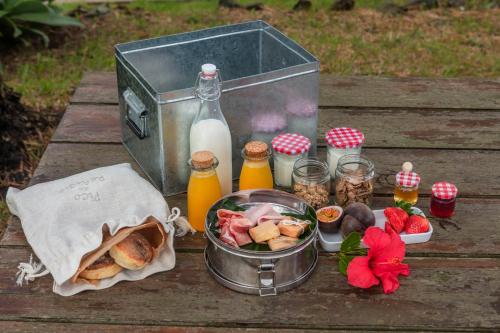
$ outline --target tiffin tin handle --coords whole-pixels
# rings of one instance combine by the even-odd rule
[[[142,102],[133,91],[129,87],[122,93],[125,101],[126,115],[126,121],[131,130],[141,139],[143,139],[148,136],[148,114],[145,106]]]
[[[260,264],[258,268],[259,288],[259,292],[260,296],[266,296],[277,295],[277,292],[275,282],[275,268],[273,263]]]

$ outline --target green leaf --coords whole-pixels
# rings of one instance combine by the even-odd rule
[[[7,22],[11,27],[13,31],[12,35],[14,38],[18,38],[22,33],[22,32],[14,21],[7,17],[4,17],[5,22]]]
[[[53,26],[74,26],[83,27],[83,25],[77,20],[71,17],[58,15],[58,14],[47,12],[49,13],[29,13],[17,15],[11,17],[12,19],[17,20],[34,23],[38,23]]]
[[[350,255],[346,255],[341,253],[339,256],[339,272],[345,276],[347,275],[347,270],[349,263],[353,260],[355,256]]]
[[[25,1],[20,1],[10,8],[9,9],[9,16],[13,16],[21,14],[30,13],[48,13],[49,11],[48,7],[43,4],[42,2],[34,0],[29,0]]]
[[[4,10],[0,10],[0,18],[8,14],[8,12]]]
[[[412,215],[412,204],[408,202],[403,200],[398,200],[395,205],[400,208],[404,210],[404,211],[408,213],[408,215]]]
[[[44,43],[45,47],[48,47],[49,45],[49,38],[43,31],[33,28],[26,28],[24,29],[32,33],[36,34],[41,37]]]
[[[345,238],[341,244],[340,251],[345,253],[346,252],[350,252],[355,251],[360,249],[361,241],[361,237],[360,233],[356,232],[352,232]]]

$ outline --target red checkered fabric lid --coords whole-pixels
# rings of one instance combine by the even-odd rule
[[[440,199],[452,199],[456,197],[458,191],[455,185],[451,183],[446,182],[442,181],[444,182],[439,182],[435,183],[432,187],[432,195]]]
[[[310,139],[300,134],[294,133],[284,133],[273,138],[271,143],[273,148],[276,152],[282,153],[290,155],[294,155],[301,154],[306,152],[310,150],[311,143]]]
[[[415,187],[419,185],[420,181],[420,176],[416,173],[411,171],[407,172],[402,171],[396,174],[396,184],[400,186],[411,187]]]
[[[356,129],[345,127],[340,127],[338,128],[333,128],[326,133],[325,139],[328,143],[330,145],[336,148],[356,148],[365,142],[365,138],[362,132]]]

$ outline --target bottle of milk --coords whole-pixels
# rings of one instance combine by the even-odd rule
[[[232,192],[232,147],[230,130],[221,110],[219,100],[221,94],[220,87],[220,83],[216,66],[212,64],[204,64],[198,77],[196,91],[197,95],[200,100],[200,106],[199,111],[191,126],[190,133],[190,149],[191,153],[204,150],[212,152],[220,163],[217,169],[217,175],[220,182],[223,196]]]

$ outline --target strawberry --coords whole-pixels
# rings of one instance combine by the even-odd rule
[[[404,210],[398,207],[389,207],[385,209],[384,210],[384,214],[386,217],[390,225],[397,233],[401,233],[404,230],[406,222],[408,221],[409,217],[408,213]]]
[[[430,227],[429,226],[429,221],[425,217],[418,215],[411,215],[405,227],[405,232],[408,234],[423,233],[428,231]]]

